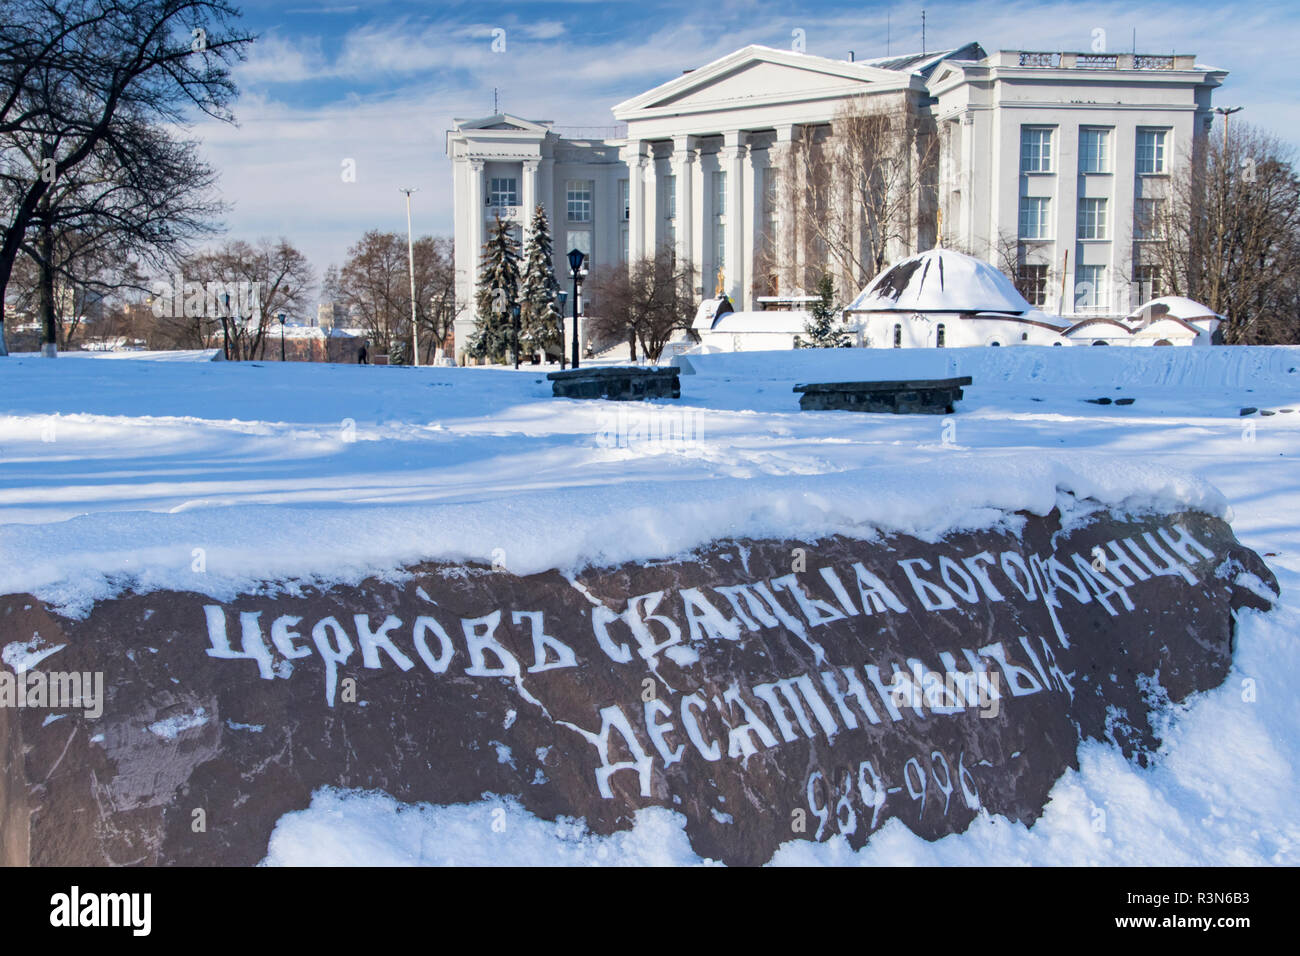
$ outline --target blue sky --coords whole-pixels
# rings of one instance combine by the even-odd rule
[[[1231,71],[1215,103],[1247,107],[1241,117],[1294,142],[1300,141],[1300,109],[1290,75],[1291,51],[1300,32],[1300,7],[1288,3],[1090,2],[768,2],[761,0],[576,0],[572,2],[407,2],[403,0],[254,0],[244,3],[244,25],[260,37],[235,75],[243,93],[236,105],[238,129],[205,122],[194,127],[208,159],[221,171],[224,197],[235,205],[225,219],[234,237],[287,236],[310,256],[318,270],[343,260],[347,247],[369,228],[404,230],[405,212],[398,186],[416,186],[412,217],[417,234],[450,234],[453,199],[444,137],[453,117],[490,115],[496,86],[503,111],[571,126],[611,126],[611,105],[752,42],[789,48],[793,29],[804,30],[808,53],[846,59],[852,49],[859,59],[885,55],[887,31],[891,53],[921,49],[921,9],[926,10],[926,49],[943,49],[974,40],[989,48],[1089,50],[1095,28],[1105,30],[1109,50],[1128,50],[1136,39],[1139,52],[1196,53],[1199,62]],[[355,161],[356,182],[343,182],[343,161]],[[494,30],[505,30],[505,51],[493,52]]]

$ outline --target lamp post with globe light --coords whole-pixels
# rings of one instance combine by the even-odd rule
[[[567,257],[573,280],[573,337],[571,347],[572,368],[579,369],[578,313],[579,305],[578,301],[580,285],[580,274],[586,255],[581,251],[575,248],[568,253]]]

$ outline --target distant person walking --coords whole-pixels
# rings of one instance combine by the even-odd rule
[[[368,354],[368,340],[361,345],[358,356],[358,364],[363,365],[370,365]]]

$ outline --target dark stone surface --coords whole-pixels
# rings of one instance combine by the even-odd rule
[[[98,604],[82,621],[62,618],[21,594],[0,599],[0,643],[54,651],[32,673],[100,672],[106,680],[102,714],[0,705],[0,861],[39,864],[254,864],[264,856],[274,823],[324,786],[383,790],[401,801],[475,802],[485,793],[510,794],[541,818],[582,817],[595,833],[626,828],[638,808],[659,804],[684,814],[691,845],[703,855],[740,864],[762,863],[782,842],[844,834],[858,847],[892,816],[928,840],[962,830],[985,811],[1032,825],[1084,737],[1109,741],[1141,764],[1159,747],[1154,714],[1226,679],[1233,646],[1234,608],[1267,608],[1276,580],[1222,521],[1193,513],[1159,517],[1116,517],[1100,512],[1062,527],[1058,516],[1023,516],[1023,530],[956,533],[936,543],[901,535],[861,540],[719,542],[683,560],[522,577],[484,567],[426,564],[399,578],[328,589],[297,586],[220,601],[192,592],[132,594]]]
[[[574,398],[598,398],[611,400],[630,401],[680,397],[680,369],[676,367],[646,368],[630,367],[615,367],[583,368],[548,373],[547,378],[552,381],[553,397]]]
[[[904,414],[952,414],[957,401],[964,397],[961,386],[973,383],[969,376],[939,380],[921,380],[821,383],[795,385],[793,391],[801,393],[800,406],[801,410],[845,410],[867,412]]]

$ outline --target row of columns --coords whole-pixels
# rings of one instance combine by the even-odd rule
[[[715,216],[710,175],[715,171],[726,172],[724,271],[724,287],[738,307],[752,305],[750,291],[763,238],[762,227],[768,171],[780,166],[800,127],[792,125],[776,128],[775,142],[770,142],[770,133],[760,138],[739,129],[708,135],[681,135],[673,137],[666,167],[676,183],[674,200],[675,246],[678,257],[695,264],[705,296],[713,295],[717,273],[704,274],[705,265],[713,265],[712,226]],[[632,140],[623,155],[629,170],[629,255],[632,261],[649,255],[667,238],[660,193],[667,188],[659,172],[654,141]],[[722,144],[715,154],[701,153],[701,140],[721,136]],[[787,248],[777,250],[777,257],[790,255],[788,229],[777,228],[776,240]]]

